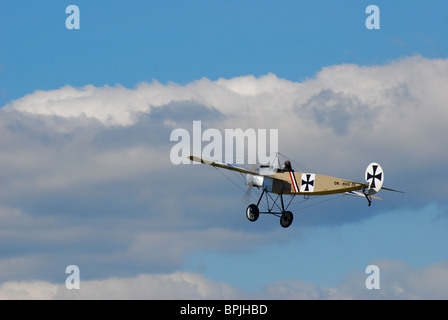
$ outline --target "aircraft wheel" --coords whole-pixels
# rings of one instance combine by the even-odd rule
[[[259,215],[259,209],[256,204],[251,204],[247,207],[246,211],[246,215],[249,221],[254,222],[258,219]]]
[[[287,228],[288,227],[292,224],[293,220],[293,216],[292,212],[288,211],[284,211],[280,218],[280,223],[283,228]]]

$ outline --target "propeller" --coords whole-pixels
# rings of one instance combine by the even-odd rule
[[[241,200],[244,203],[249,203],[251,199],[251,195],[252,187],[254,186],[250,185],[249,185]]]
[[[244,203],[249,203],[251,199],[251,197],[252,189],[253,185],[248,185],[248,187],[241,200]],[[256,171],[259,167],[257,163],[251,165],[251,169],[252,171]]]

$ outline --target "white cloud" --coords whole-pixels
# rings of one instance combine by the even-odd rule
[[[379,279],[380,289],[367,289],[365,283],[366,279],[370,274],[364,273],[364,270],[353,270],[339,283],[334,287],[319,286],[312,282],[295,279],[281,280],[270,284],[263,288],[259,294],[261,298],[294,299],[359,299],[363,300],[368,299],[391,299],[410,300],[415,299],[419,300],[428,299],[448,299],[448,263],[443,261],[424,267],[416,268],[401,261],[391,260],[378,260],[371,263],[378,266],[380,274]]]
[[[350,64],[326,67],[313,78],[300,83],[278,78],[272,73],[258,78],[248,76],[212,81],[205,78],[182,86],[174,84],[163,85],[157,82],[141,84],[134,89],[127,89],[120,86],[112,87],[95,87],[90,85],[80,88],[68,86],[47,92],[37,91],[11,103],[4,108],[4,112],[14,110],[25,114],[55,116],[71,119],[85,117],[97,120],[105,126],[131,126],[136,124],[143,114],[149,114],[174,102],[182,103],[193,102],[231,117],[216,125],[224,127],[274,127],[280,129],[280,138],[288,151],[292,145],[315,152],[315,148],[306,145],[324,145],[331,148],[332,144],[349,151],[363,144],[377,151],[381,148],[388,152],[398,147],[408,160],[419,163],[432,156],[447,156],[440,148],[438,137],[443,134],[448,113],[444,103],[448,98],[448,94],[444,87],[447,83],[448,59],[426,59],[418,56],[393,62],[389,65],[362,67]],[[163,119],[174,124],[171,119]],[[344,134],[343,142],[339,137]]]
[[[0,287],[0,300],[45,300],[54,299],[56,294],[58,285],[50,283],[43,281],[25,281],[17,282],[9,282],[3,283]]]
[[[441,262],[421,268],[415,268],[400,261],[388,260],[373,261],[380,268],[380,289],[366,289],[365,282],[368,275],[360,270],[352,270],[344,280],[334,287],[324,287],[311,282],[298,279],[281,280],[271,283],[255,292],[247,292],[235,286],[211,280],[200,274],[185,272],[176,272],[168,274],[141,274],[134,277],[121,278],[115,277],[99,280],[83,280],[81,275],[79,290],[67,290],[64,285],[41,281],[17,282],[5,282],[0,287],[0,299],[151,299],[174,299],[269,299],[291,300],[328,299],[398,299],[402,300],[413,299],[448,299],[448,262]]]
[[[80,281],[80,289],[68,290],[64,284],[56,284],[44,281],[14,282],[7,282],[0,285],[0,299],[17,299],[21,300],[28,299],[39,299],[43,300],[56,299],[152,299],[231,299],[243,297],[242,291],[225,283],[217,282],[212,281],[199,274],[183,272],[177,272],[170,274],[143,274],[129,278],[118,278],[114,277],[101,280],[96,280]]]
[[[421,185],[434,185],[433,177],[429,175],[419,178],[421,167],[439,168],[448,158],[448,152],[442,147],[446,129],[448,91],[444,89],[448,80],[448,59],[428,59],[418,56],[396,61],[380,66],[360,66],[349,64],[326,67],[313,78],[298,82],[281,79],[272,74],[259,77],[247,76],[211,81],[205,78],[181,86],[176,84],[142,83],[132,90],[118,86],[95,87],[91,85],[79,88],[69,86],[49,91],[37,91],[14,101],[1,109],[3,120],[2,136],[8,151],[0,155],[0,164],[8,167],[14,176],[3,183],[11,183],[14,190],[33,185],[37,188],[61,188],[94,180],[103,181],[144,174],[155,168],[169,168],[168,151],[173,144],[169,139],[170,131],[179,126],[191,130],[192,120],[204,120],[203,127],[212,126],[219,128],[279,128],[280,151],[322,173],[338,175],[354,174],[362,171],[370,161],[381,162],[388,178],[391,172],[404,175],[414,171]],[[328,172],[334,167],[337,162],[337,172]],[[359,166],[356,172],[352,171],[355,164]],[[406,181],[406,188],[413,186]]]
[[[49,91],[37,91],[14,101],[0,110],[0,166],[3,170],[0,185],[0,237],[5,244],[0,261],[2,268],[1,280],[45,278],[55,282],[55,276],[47,276],[76,260],[90,265],[91,277],[117,275],[117,270],[127,270],[131,273],[172,272],[181,267],[184,255],[195,250],[214,251],[250,250],[275,239],[279,243],[292,237],[275,222],[270,226],[249,224],[244,217],[245,204],[239,203],[243,193],[213,169],[202,166],[175,166],[170,163],[169,152],[174,143],[169,141],[170,131],[179,126],[191,130],[192,120],[204,120],[203,127],[230,128],[279,128],[280,151],[303,164],[325,174],[350,177],[363,171],[370,161],[382,163],[386,178],[385,185],[406,190],[406,198],[396,199],[395,204],[437,201],[444,201],[448,190],[442,173],[448,159],[448,150],[443,147],[448,113],[447,105],[448,59],[427,59],[417,56],[378,66],[337,65],[325,68],[313,78],[297,83],[269,74],[258,78],[247,76],[211,81],[205,78],[184,85],[152,83],[141,83],[135,88],[86,86],[79,89],[69,86]],[[346,222],[365,218],[340,210],[336,216],[334,211],[308,216],[315,223]],[[307,290],[299,295],[321,297],[331,293],[313,284],[306,284]],[[269,291],[277,291],[277,285],[271,284]],[[168,247],[162,252],[158,251],[163,243]],[[383,195],[385,202],[394,196]],[[280,290],[289,291],[283,284]]]

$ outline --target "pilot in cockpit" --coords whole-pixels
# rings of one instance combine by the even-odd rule
[[[278,172],[294,172],[293,168],[292,170],[291,162],[288,160],[287,159],[284,163],[284,165],[283,169],[280,169],[276,171]]]

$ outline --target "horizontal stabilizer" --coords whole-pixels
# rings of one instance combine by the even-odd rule
[[[398,190],[388,188],[384,187],[382,187],[382,190],[386,190],[400,193],[405,193],[405,192]]]
[[[359,191],[351,191],[349,192],[345,192],[345,194],[353,196],[361,197],[365,198],[366,196],[365,194]],[[379,200],[383,200],[383,199],[378,197],[378,196],[373,195],[369,195],[369,197],[371,197],[373,199]]]

